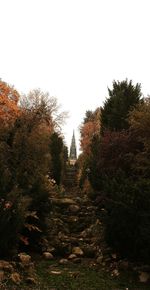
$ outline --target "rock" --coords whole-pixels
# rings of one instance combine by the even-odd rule
[[[78,257],[74,254],[70,254],[68,257],[69,260],[73,260],[74,259]]]
[[[20,274],[16,272],[15,272],[11,274],[10,279],[16,284],[20,284],[21,280]]]
[[[111,254],[111,255],[113,259],[117,259],[117,255],[118,254],[115,253]]]
[[[47,252],[51,252],[49,253],[55,252],[56,249],[55,248],[51,246],[50,248],[50,245],[47,249]]]
[[[55,198],[53,198],[51,199],[52,203],[53,203],[57,205],[62,205],[60,204],[69,205],[75,204],[75,201],[73,199],[69,198],[59,198],[61,199]]]
[[[26,280],[27,283],[32,284],[36,284],[36,282],[35,278],[31,277],[27,277]]]
[[[30,263],[26,269],[26,273],[30,276],[31,275],[32,276],[35,272],[35,268],[34,263]]]
[[[48,252],[44,252],[43,255],[43,256],[46,260],[50,260],[54,258],[55,257],[51,254],[53,253]]]
[[[1,282],[5,279],[5,275],[4,271],[0,270],[0,282]]]
[[[3,260],[0,260],[0,270],[8,271],[9,272],[13,272],[13,270],[14,270],[12,265],[7,261]]]
[[[70,223],[74,223],[78,222],[79,218],[80,217],[75,216],[71,216],[69,217],[68,218],[68,222]]]
[[[62,273],[62,271],[55,271],[53,270],[49,272],[52,274],[57,275],[61,275]]]
[[[58,239],[62,241],[67,241],[68,240],[68,236],[64,234],[64,233],[60,231],[59,233],[58,231]]]
[[[103,255],[99,256],[98,256],[96,260],[96,261],[98,264],[102,264],[103,260]]]
[[[78,271],[70,271],[69,273],[70,277],[77,278],[81,273]]]
[[[31,260],[31,256],[25,253],[19,253],[18,255],[20,260],[23,265],[25,265],[29,264]]]
[[[93,236],[92,227],[91,225],[89,228],[87,228],[81,232],[80,236],[84,238],[91,237]]]
[[[85,256],[89,258],[94,258],[96,254],[96,247],[92,244],[87,244],[83,246],[84,256]]]
[[[119,276],[119,272],[118,269],[114,269],[111,274],[112,277],[118,277]]]
[[[71,204],[69,207],[69,210],[74,213],[78,212],[80,209],[80,207],[79,206],[75,204]]]
[[[81,263],[81,258],[80,258],[76,257],[78,258],[73,259],[73,263],[77,263],[75,264]]]
[[[74,254],[78,256],[83,256],[83,254],[84,254],[82,249],[79,247],[73,247],[72,252],[72,254]]]
[[[140,282],[145,283],[150,279],[150,274],[146,272],[140,272],[139,278]]]
[[[59,262],[60,263],[58,264],[65,265],[69,262],[67,261],[69,260],[65,259],[62,258]]]
[[[129,267],[129,262],[127,261],[122,261],[124,260],[120,261],[119,262],[119,269],[123,270],[127,270]]]

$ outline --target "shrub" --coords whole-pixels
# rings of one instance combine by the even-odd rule
[[[25,213],[28,207],[29,203],[29,202],[28,198],[22,196],[20,191],[16,188],[14,188],[7,196],[7,198],[1,198],[0,203],[0,252],[0,256],[8,256],[14,254],[19,244],[20,234],[20,232],[24,224],[25,218]]]

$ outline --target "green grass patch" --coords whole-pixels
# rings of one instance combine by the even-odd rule
[[[55,264],[49,262],[41,261],[37,266],[37,270],[38,276],[40,280],[40,283],[42,287],[41,289],[49,289],[53,288],[59,290],[118,290],[125,290],[127,287],[129,290],[136,289],[134,290],[142,289],[140,290],[150,289],[150,285],[145,285],[137,282],[137,277],[134,277],[133,273],[130,272],[122,273],[117,277],[111,277],[111,274],[103,271],[97,267],[92,269],[89,265],[75,264],[70,263],[70,264],[63,266],[58,265],[57,263]]]
[[[138,282],[138,277],[132,272],[123,272],[117,277],[112,277],[111,273],[103,271],[98,265],[91,266],[89,260],[84,259],[84,263],[78,264],[69,263],[66,265],[59,265],[58,261],[47,261],[38,259],[35,264],[36,271],[37,277],[37,285],[32,285],[25,283],[22,281],[20,285],[16,286],[11,282],[4,285],[6,286],[0,289],[9,290],[9,289],[14,290],[29,290],[33,289],[40,290],[127,290],[146,290],[150,289],[150,285]]]

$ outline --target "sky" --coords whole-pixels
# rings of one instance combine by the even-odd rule
[[[125,78],[132,79],[134,84],[141,83],[142,87],[142,91],[145,96],[150,93],[150,18],[149,14],[150,0],[0,0],[0,78],[4,81],[14,86],[21,93],[27,94],[31,89],[40,88],[44,92],[48,91],[51,96],[57,97],[58,103],[62,105],[62,111],[68,111],[70,117],[66,120],[66,124],[63,128],[63,132],[65,136],[66,144],[70,146],[73,128],[75,131],[78,153],[79,151],[79,127],[83,120],[86,110],[95,110],[97,107],[102,106],[105,99],[108,95],[107,88],[111,88],[113,80],[124,80]]]

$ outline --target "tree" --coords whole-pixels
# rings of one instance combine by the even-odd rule
[[[145,98],[143,103],[138,105],[130,112],[129,117],[130,130],[133,137],[139,145],[140,147],[136,155],[134,164],[133,165],[135,172],[136,170],[136,175],[139,175],[144,177],[149,178],[150,174],[150,97],[146,98]]]
[[[54,179],[58,185],[59,185],[61,181],[62,165],[62,157],[61,155],[63,151],[63,143],[62,138],[58,135],[59,134],[54,132],[51,137],[50,141],[50,145],[51,161],[51,167],[50,172],[52,178],[54,178]]]
[[[85,117],[83,123],[80,128],[80,132],[81,136],[80,142],[81,148],[83,152],[83,154],[89,154],[90,152],[90,146],[92,139],[94,135],[99,134],[100,130],[100,110],[98,107],[94,112],[90,111],[87,111],[85,115]]]
[[[89,165],[88,166],[89,158],[89,157],[91,153],[91,143],[94,136],[100,134],[100,108],[98,108],[94,111],[86,111],[84,119],[82,124],[80,127],[80,143],[82,152],[80,157],[78,160],[78,167],[80,167],[79,177],[80,183],[81,187],[82,186],[87,178],[87,172]]]
[[[7,83],[0,80],[0,122],[2,122],[6,124],[15,120],[15,118],[19,115],[20,111],[18,104],[18,103],[20,96],[18,92],[14,89],[14,87],[8,85]]]
[[[39,89],[35,89],[31,91],[30,91],[28,95],[22,95],[20,101],[20,107],[28,111],[32,111],[36,112],[39,116],[40,120],[44,118],[45,123],[49,126],[51,130],[59,132],[61,131],[61,128],[65,121],[67,117],[67,112],[60,112],[60,106],[57,101],[57,98],[53,97],[50,96],[48,92],[43,92]]]
[[[142,95],[141,90],[141,85],[137,83],[134,87],[131,80],[129,82],[126,78],[126,80],[120,82],[118,81],[114,81],[113,84],[113,88],[111,89],[108,88],[109,97],[107,98],[101,111],[102,132],[106,129],[119,131],[123,129],[127,129],[129,128],[129,124],[127,119],[128,117],[129,112],[134,106],[142,101],[141,98]]]
[[[130,111],[128,120],[129,128],[128,130],[113,131],[111,130],[104,131],[102,136],[98,139],[94,137],[91,144],[91,153],[89,158],[90,180],[95,190],[98,190],[97,196],[100,202],[97,202],[97,206],[106,208],[105,231],[105,236],[108,243],[114,250],[119,252],[122,256],[147,263],[150,251],[150,197],[149,191],[150,185],[150,120],[150,97],[138,104]]]

